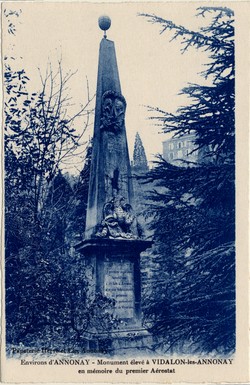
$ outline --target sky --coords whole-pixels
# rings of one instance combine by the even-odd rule
[[[58,60],[62,57],[62,66],[65,73],[69,71],[77,71],[70,81],[70,92],[75,108],[86,102],[86,77],[88,78],[90,93],[94,94],[96,90],[99,45],[104,32],[98,28],[98,18],[102,15],[109,15],[112,23],[107,33],[109,39],[115,42],[116,52],[122,91],[127,103],[126,118],[126,128],[130,154],[132,159],[135,134],[138,130],[143,142],[148,160],[152,161],[157,153],[162,153],[162,142],[168,138],[167,134],[158,133],[162,130],[149,117],[153,115],[148,110],[146,106],[158,107],[165,111],[173,112],[179,107],[187,102],[184,96],[177,95],[187,83],[201,83],[199,72],[204,70],[204,64],[208,61],[206,52],[192,48],[183,55],[180,50],[182,46],[180,41],[175,40],[170,42],[172,34],[168,32],[160,34],[160,25],[148,23],[145,17],[138,16],[138,12],[154,14],[194,30],[204,24],[204,18],[195,16],[197,8],[201,3],[54,3],[21,2],[17,3],[3,3],[3,8],[15,10],[22,10],[20,17],[15,20],[16,28],[15,36],[8,34],[3,25],[3,53],[15,58],[15,67],[24,68],[30,79],[30,84],[35,90],[40,88],[40,78],[38,67],[43,74],[49,61],[55,68]],[[87,141],[92,135],[92,126],[83,136]],[[81,169],[81,160],[75,165],[71,163],[70,168],[77,170]]]

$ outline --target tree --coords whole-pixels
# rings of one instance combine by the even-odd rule
[[[75,122],[78,117],[83,115],[86,117],[81,136],[82,136],[88,125],[91,111],[90,106],[91,99],[89,97],[84,107],[72,116],[68,115],[69,98],[67,91],[67,84],[73,74],[71,73],[64,76],[62,70],[61,62],[59,62],[58,70],[54,73],[51,67],[47,72],[45,78],[41,78],[42,84],[42,91],[38,94],[34,93],[30,96],[26,87],[28,79],[24,70],[18,71],[12,71],[8,64],[5,68],[5,84],[6,88],[5,101],[5,144],[6,162],[8,162],[8,150],[13,151],[19,164],[19,171],[27,188],[31,189],[33,194],[32,199],[34,218],[35,222],[39,221],[38,214],[46,194],[46,183],[48,184],[56,174],[62,161],[69,156],[71,156],[78,144],[79,138],[74,127]]]
[[[142,141],[138,132],[136,134],[134,146],[133,157],[133,170],[136,171],[146,172],[148,169],[148,164],[144,147]]]
[[[198,149],[205,147],[210,147],[208,156],[213,155],[220,159],[227,155],[227,160],[234,159],[234,154],[235,98],[235,61],[234,40],[233,11],[227,8],[209,7],[201,7],[198,14],[204,17],[208,14],[214,14],[211,24],[197,32],[190,31],[181,26],[178,26],[171,22],[152,15],[145,15],[152,23],[160,23],[162,27],[161,33],[168,30],[173,31],[173,39],[181,38],[183,45],[182,53],[191,47],[204,50],[208,52],[210,62],[206,64],[207,68],[201,75],[206,79],[210,80],[211,85],[207,85],[203,86],[195,84],[184,88],[181,93],[186,95],[193,100],[192,104],[182,107],[177,110],[177,114],[166,113],[157,108],[152,110],[161,112],[161,115],[155,118],[163,122],[164,126],[163,130],[167,133],[171,132],[177,135],[181,135],[193,132],[197,133],[196,143]]]
[[[209,63],[202,75],[207,81],[208,85],[190,84],[181,91],[191,99],[190,104],[179,108],[175,114],[168,113],[158,108],[150,108],[158,114],[153,118],[162,121],[163,131],[179,136],[190,133],[196,133],[195,147],[200,151],[199,163],[194,164],[184,162],[184,168],[171,165],[161,158],[156,162],[156,166],[148,175],[148,179],[157,186],[150,196],[151,200],[149,214],[153,216],[152,226],[155,239],[154,256],[155,266],[152,281],[152,292],[149,292],[145,308],[146,319],[154,333],[162,337],[160,344],[165,350],[171,349],[184,352],[212,352],[229,353],[235,349],[235,255],[234,246],[235,232],[234,139],[235,128],[234,119],[234,41],[233,12],[227,8],[213,7],[201,7],[198,14],[205,18],[212,15],[207,26],[195,32],[153,15],[143,15],[154,23],[159,23],[162,27],[161,32],[171,31],[174,39],[180,38],[183,44],[183,52],[193,47],[207,51],[209,55]]]
[[[5,267],[7,343],[22,343],[28,346],[50,346],[51,334],[57,335],[58,347],[62,347],[66,341],[70,344],[79,343],[79,333],[76,326],[77,311],[85,305],[86,283],[83,262],[75,255],[70,255],[71,231],[76,198],[73,191],[60,171],[65,160],[72,155],[88,125],[91,112],[91,98],[75,113],[69,113],[69,96],[67,87],[73,73],[63,74],[61,60],[55,73],[49,65],[45,77],[41,77],[42,88],[40,92],[30,92],[33,86],[24,69],[14,70],[9,57],[5,57],[4,77],[5,155]],[[81,124],[82,132],[78,135],[75,128]],[[15,31],[15,25],[11,22],[11,31]],[[78,117],[83,117],[84,122],[79,122]]]

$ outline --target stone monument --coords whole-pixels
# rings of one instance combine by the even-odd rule
[[[148,334],[143,328],[141,322],[141,291],[140,268],[140,253],[144,251],[153,243],[142,239],[142,230],[137,220],[136,212],[133,206],[133,193],[130,164],[127,142],[125,124],[126,101],[121,92],[114,42],[107,39],[106,30],[110,27],[111,21],[106,15],[99,19],[99,27],[105,31],[100,44],[96,99],[94,131],[86,223],[84,240],[76,246],[76,250],[81,253],[86,262],[86,267],[89,271],[90,293],[98,293],[114,300],[114,316],[121,320],[120,326],[113,329],[108,336],[105,331],[90,329],[85,334],[87,343],[87,349],[99,349],[100,341],[109,340],[109,350],[114,351],[131,346],[137,347],[142,346]]]

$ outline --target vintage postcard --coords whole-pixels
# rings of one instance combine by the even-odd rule
[[[249,191],[249,2],[57,2],[9,2],[1,2],[1,48],[3,104],[2,157],[2,279],[1,382],[9,383],[247,383],[249,379],[248,195]]]

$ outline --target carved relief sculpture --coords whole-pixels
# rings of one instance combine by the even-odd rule
[[[112,131],[116,133],[122,130],[124,126],[125,113],[126,107],[126,102],[124,97],[120,94],[116,92],[112,91],[108,91],[103,94],[102,101],[102,110],[101,125],[101,129]]]
[[[96,234],[97,237],[117,238],[130,239],[138,239],[137,230],[137,222],[136,217],[133,212],[132,206],[130,204],[126,203],[125,198],[118,195],[119,196],[114,197],[108,202],[104,205],[103,210],[103,219],[101,223],[99,231]]]

